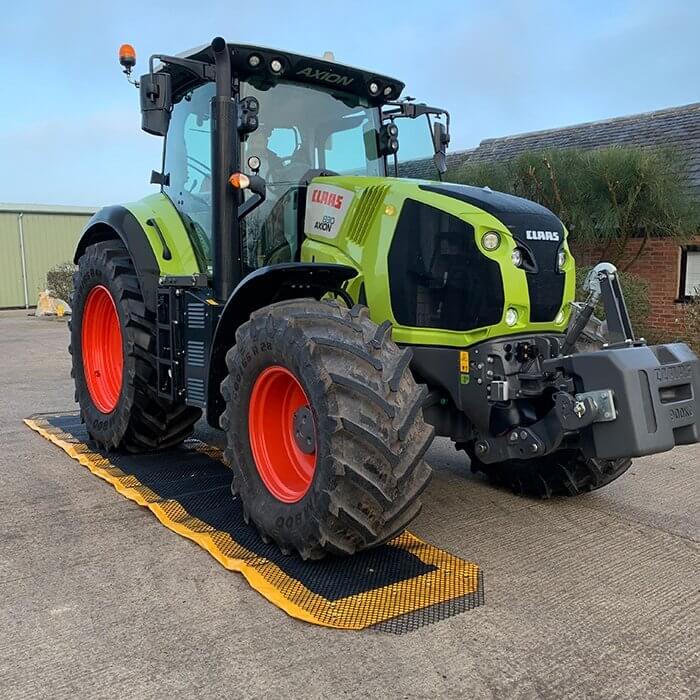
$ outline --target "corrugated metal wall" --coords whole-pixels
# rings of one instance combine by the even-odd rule
[[[57,264],[71,260],[79,236],[91,214],[25,211],[21,217],[24,241],[26,276],[26,287],[29,307],[36,305],[39,292],[45,288],[47,270]],[[25,283],[23,271],[20,236],[20,211],[0,211],[0,308],[25,307]]]

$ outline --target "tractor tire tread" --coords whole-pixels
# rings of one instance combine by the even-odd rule
[[[105,449],[138,452],[167,449],[177,444],[191,434],[195,423],[201,415],[201,411],[179,402],[171,402],[157,396],[155,381],[156,368],[155,347],[156,322],[154,313],[147,309],[133,263],[124,244],[117,240],[109,240],[89,245],[80,259],[74,277],[74,289],[78,289],[87,271],[94,267],[102,267],[112,294],[119,308],[127,358],[123,379],[128,386],[122,393],[117,411],[122,407],[119,418],[111,422],[109,430],[98,430],[94,424],[88,423],[88,430],[95,441]],[[72,376],[82,373],[81,358],[76,355],[73,346],[79,342],[79,329],[71,327],[71,343],[69,349],[73,358]],[[90,400],[84,382],[76,383],[76,393],[84,419],[90,409],[85,406]],[[75,291],[70,302],[76,303]]]
[[[277,303],[256,311],[237,331],[237,344],[227,354],[228,376],[220,386],[227,405],[220,426],[227,431],[227,446],[223,454],[233,470],[233,490],[245,502],[246,482],[241,475],[240,444],[235,436],[240,401],[247,403],[246,397],[236,398],[232,377],[242,372],[240,348],[246,349],[257,338],[277,338],[287,355],[298,355],[299,362],[311,364],[328,400],[328,417],[329,470],[333,475],[330,488],[323,492],[325,506],[313,514],[315,528],[302,542],[274,528],[267,529],[259,513],[251,511],[249,516],[257,529],[279,545],[281,550],[296,550],[303,558],[317,559],[327,554],[348,555],[386,542],[401,532],[420,511],[420,496],[429,482],[431,470],[423,458],[434,437],[434,430],[423,421],[422,409],[426,389],[416,384],[409,366],[410,354],[390,341],[390,325],[372,323],[366,308],[358,305],[350,309],[333,301],[296,299]]]
[[[524,460],[513,460],[492,464],[481,463],[470,448],[466,448],[472,462],[472,469],[483,473],[497,486],[508,488],[516,494],[543,499],[562,496],[571,497],[602,488],[624,474],[632,464],[632,460],[628,458],[609,460],[596,459],[585,456],[580,450],[566,449],[555,452],[538,459]]]

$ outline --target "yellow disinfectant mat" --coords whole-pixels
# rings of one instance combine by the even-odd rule
[[[239,500],[231,496],[231,471],[222,463],[220,450],[193,439],[167,452],[133,455],[98,452],[91,442],[77,414],[35,416],[25,421],[28,426],[59,447],[93,473],[108,482],[123,496],[149,509],[164,526],[201,546],[227,569],[242,573],[250,585],[272,603],[293,617],[318,625],[355,630],[372,628],[397,633],[403,633],[474,608],[483,603],[482,577],[478,565],[458,558],[405,532],[384,545],[348,558],[328,557],[320,561],[303,561],[297,556],[284,556],[274,544],[265,544],[252,526],[245,524]]]

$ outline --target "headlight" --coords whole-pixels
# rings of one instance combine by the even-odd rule
[[[516,325],[519,319],[519,315],[516,309],[512,308],[508,308],[505,315],[505,321],[507,326],[511,327]]]
[[[500,245],[501,241],[501,237],[499,233],[494,231],[489,231],[483,235],[482,240],[482,245],[484,249],[490,252],[495,251]]]
[[[517,248],[512,251],[511,258],[514,266],[518,267],[522,266],[523,259],[523,255],[520,249]]]
[[[562,270],[567,261],[567,252],[563,249],[559,249],[557,256],[557,266],[559,271],[563,271]]]

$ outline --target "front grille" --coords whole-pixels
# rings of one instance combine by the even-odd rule
[[[530,321],[535,322],[552,322],[561,308],[564,292],[565,276],[557,271],[557,256],[559,248],[559,243],[555,241],[543,240],[536,241],[527,239],[526,230],[531,227],[536,230],[537,222],[533,222],[524,229],[522,225],[509,227],[519,245],[528,250],[535,265],[534,270],[526,272],[530,303]]]
[[[476,244],[473,226],[439,209],[408,199],[403,205],[389,252],[389,277],[392,311],[397,322],[405,326],[466,331],[499,323],[503,315],[504,297],[503,284],[499,265],[481,254]]]
[[[554,320],[561,308],[564,289],[564,275],[551,271],[542,271],[538,273],[527,273],[527,280],[530,299],[530,321],[535,322],[550,322]]]

